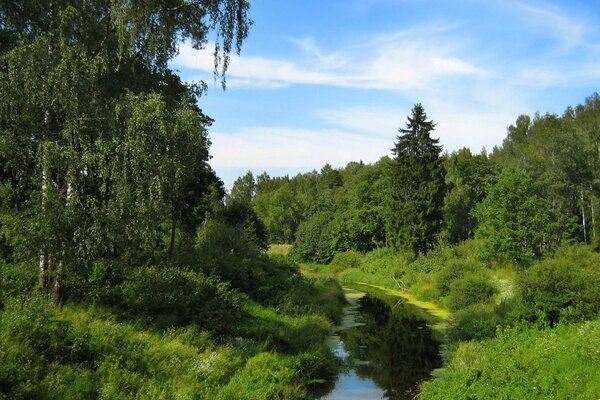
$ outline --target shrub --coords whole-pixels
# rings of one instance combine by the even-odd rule
[[[198,231],[196,241],[196,247],[203,259],[221,259],[228,255],[233,255],[242,258],[250,258],[258,256],[260,249],[250,231],[238,226],[231,225],[217,221],[212,220],[206,222]]]
[[[464,277],[467,273],[471,273],[485,268],[479,263],[467,260],[454,259],[447,263],[443,267],[437,275],[435,279],[435,287],[441,296],[447,296],[450,292],[452,283],[456,280]]]
[[[227,284],[206,277],[202,274],[171,267],[163,267],[149,266],[137,268],[133,270],[122,285],[121,300],[121,308],[124,315],[134,318],[139,318],[148,323],[152,323],[164,328],[165,327],[195,323],[212,330],[224,330],[239,307],[241,298],[229,289]]]
[[[593,318],[600,313],[600,254],[593,253],[587,248],[583,246],[564,247],[558,251],[554,258],[544,260],[533,265],[521,275],[519,291],[524,303],[538,319],[553,325],[562,320],[574,321]]]
[[[296,240],[290,251],[290,255],[295,259],[301,261],[308,261],[320,263],[328,263],[332,260],[336,250],[332,242],[331,223],[334,217],[332,213],[328,212],[319,212],[310,217],[309,219],[301,223],[296,233]]]
[[[307,393],[300,384],[298,373],[292,366],[291,359],[270,353],[260,353],[250,359],[242,370],[237,373],[219,393],[217,399],[229,400],[233,399],[240,400],[251,400],[306,399]]]
[[[384,273],[390,276],[396,276],[404,274],[408,267],[408,259],[412,256],[396,252],[388,248],[380,248],[365,254],[361,263],[361,267],[364,272],[373,273]]]
[[[33,265],[25,264],[0,264],[0,309],[3,303],[12,297],[26,295],[34,289],[37,283],[38,270]]]
[[[0,333],[9,337],[15,342],[30,347],[36,351],[37,355],[51,361],[78,360],[85,357],[88,352],[86,348],[86,341],[84,337],[76,335],[70,322],[61,320],[55,317],[51,306],[47,304],[46,299],[40,295],[25,297],[20,297],[9,300],[6,305],[6,309],[2,315],[0,323]]]
[[[453,310],[459,310],[475,304],[482,304],[489,303],[492,299],[494,295],[498,293],[498,289],[491,283],[488,275],[483,273],[469,273],[461,278],[453,280],[450,285],[448,295],[444,300],[446,306]]]
[[[330,263],[331,271],[334,273],[340,272],[346,269],[353,268],[360,268],[362,255],[356,251],[350,250],[341,253],[337,253],[333,258],[333,259]]]
[[[481,340],[495,336],[497,327],[504,325],[504,320],[501,315],[497,312],[496,308],[490,305],[480,304],[473,304],[455,313],[455,326],[453,327],[451,335],[458,340]]]

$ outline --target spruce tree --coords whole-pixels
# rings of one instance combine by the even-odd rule
[[[412,110],[404,129],[400,128],[395,145],[392,150],[395,156],[391,165],[391,194],[387,228],[388,243],[396,248],[411,251],[415,257],[419,254],[426,254],[432,247],[441,228],[444,187],[444,178],[443,161],[441,155],[442,147],[439,143],[439,139],[432,138],[431,133],[435,128],[435,123],[428,119],[422,104],[416,104]]]

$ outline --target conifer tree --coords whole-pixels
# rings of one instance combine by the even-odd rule
[[[441,155],[442,147],[439,143],[439,139],[432,138],[431,133],[435,128],[435,123],[427,118],[427,114],[421,104],[416,104],[412,110],[404,129],[400,128],[395,145],[392,150],[395,156],[391,166],[391,192],[387,225],[387,233],[388,243],[399,249],[410,250],[414,255],[425,254],[431,249],[441,228],[442,214],[444,179],[443,161]]]

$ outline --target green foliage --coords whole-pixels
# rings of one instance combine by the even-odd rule
[[[0,310],[2,307],[4,302],[11,298],[30,294],[37,284],[38,272],[36,268],[29,264],[0,264]]]
[[[216,196],[222,195],[222,185],[209,166],[207,126],[212,122],[195,104],[203,85],[185,84],[167,67],[182,41],[188,41],[196,48],[205,47],[209,35],[215,39],[215,65],[218,73],[224,73],[232,50],[239,51],[251,23],[247,14],[249,4],[244,0],[206,2],[173,1],[167,8],[153,2],[139,4],[103,1],[84,6],[68,2],[55,2],[50,8],[42,2],[28,2],[16,8],[3,2],[0,6],[2,44],[0,51],[0,214],[2,258],[9,256],[16,262],[28,262],[39,257],[41,284],[56,302],[70,295],[62,279],[87,272],[95,260],[116,258],[129,263],[142,264],[150,259],[174,257],[177,232],[191,237]]]
[[[508,398],[529,399],[565,399],[569,398],[592,399],[600,396],[600,360],[597,350],[600,345],[600,319],[576,325],[563,325],[553,329],[539,330],[535,328],[502,331],[497,338],[480,342],[462,342],[453,353],[443,374],[435,379],[423,383],[420,399],[504,399]]]
[[[235,318],[236,311],[240,306],[241,299],[229,289],[227,285],[206,277],[198,273],[171,267],[162,267],[148,266],[135,269],[130,272],[121,286],[122,296],[119,306],[127,316],[164,328],[194,323],[208,330],[225,331]]]
[[[560,249],[553,258],[546,259],[535,264],[521,274],[519,282],[519,290],[523,301],[529,310],[530,317],[554,325],[560,321],[576,321],[595,318],[600,311],[600,269],[600,254],[592,253],[588,248],[581,246],[567,246]]]
[[[362,257],[361,254],[355,251],[345,251],[347,252],[336,253],[329,265],[331,267],[331,271],[335,273],[340,272],[346,269],[353,268],[359,268],[361,265],[361,261]]]
[[[455,324],[450,334],[453,339],[464,340],[481,340],[495,336],[497,331],[498,327],[505,325],[506,321],[504,317],[500,314],[494,305],[486,304],[484,298],[484,304],[479,304],[475,303],[457,311],[454,315]]]
[[[471,261],[459,259],[452,259],[444,264],[437,274],[435,276],[435,286],[441,297],[442,296],[446,296],[450,294],[452,286],[454,282],[463,278],[469,274],[475,273],[483,268],[483,264]]]
[[[251,171],[248,171],[246,174],[236,179],[234,183],[230,193],[227,199],[228,202],[233,202],[246,204],[250,205],[255,196],[256,192],[256,183],[253,175]]]
[[[444,170],[441,155],[442,148],[439,144],[439,139],[433,139],[430,135],[436,125],[431,121],[427,121],[427,116],[421,104],[416,104],[411,112],[405,129],[401,129],[393,150],[395,157],[391,166],[391,197],[389,205],[388,221],[386,231],[389,242],[397,248],[412,251],[415,257],[419,254],[427,254],[433,247],[436,241],[436,237],[441,228],[444,187]]]
[[[245,236],[261,250],[268,250],[268,236],[265,225],[249,203],[230,200],[222,211],[220,215],[219,215],[226,225],[227,224],[237,227],[244,231]]]
[[[506,169],[500,175],[496,184],[490,188],[488,196],[477,206],[476,213],[479,224],[476,236],[486,240],[486,253],[490,258],[510,260],[527,263],[539,257],[546,245],[545,227],[548,222],[547,207],[544,201],[539,198],[534,189],[532,179],[523,171],[516,169]]]
[[[484,304],[489,303],[498,292],[498,290],[490,281],[489,275],[484,273],[479,272],[474,274],[468,274],[458,279],[453,280],[450,285],[448,295],[444,300],[445,305],[452,310],[459,310],[475,304]]]
[[[445,179],[447,190],[444,201],[444,237],[451,244],[456,244],[468,239],[473,238],[476,226],[476,220],[473,214],[475,206],[485,198],[489,187],[496,175],[496,167],[489,159],[486,152],[474,156],[468,148],[463,148],[451,154],[444,162],[446,173]]]
[[[333,217],[331,213],[322,212],[315,214],[300,226],[296,234],[296,240],[290,252],[290,256],[294,257],[299,260],[303,260],[321,263],[328,263],[332,260],[336,250],[333,248],[330,227],[330,223]]]

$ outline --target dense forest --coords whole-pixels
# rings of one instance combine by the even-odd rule
[[[48,1],[0,2],[0,399],[308,399],[326,393],[343,367],[326,342],[345,305],[342,286],[373,285],[432,302],[450,314],[444,370],[422,385],[421,398],[599,398],[600,375],[600,97],[597,93],[561,114],[519,115],[501,146],[477,154],[466,148],[448,154],[436,138],[436,124],[417,103],[395,137],[390,131],[390,153],[371,165],[358,161],[336,169],[330,165],[294,177],[245,174],[236,180],[229,194],[211,166],[209,128],[214,121],[200,107],[206,84],[184,82],[169,65],[184,42],[199,50],[214,45],[214,74],[224,87],[231,54],[239,53],[252,25],[247,0]],[[400,328],[390,323],[390,342]],[[373,343],[379,329],[371,325]]]
[[[270,241],[292,243],[290,255],[312,273],[335,277],[346,286],[389,288],[415,298],[432,302],[450,311],[452,324],[447,334],[451,343],[445,372],[440,377],[424,384],[421,398],[595,398],[600,382],[597,354],[600,307],[600,228],[598,213],[600,194],[600,96],[596,93],[577,106],[566,109],[562,116],[551,114],[522,115],[509,127],[502,146],[475,155],[468,147],[447,154],[435,138],[435,123],[428,118],[422,105],[416,104],[396,139],[391,154],[370,165],[355,161],[337,170],[326,164],[319,172],[273,178],[263,174],[254,179],[250,172],[236,181],[231,194],[243,193],[266,225]],[[546,348],[548,342],[561,343]]]
[[[598,244],[600,189],[600,96],[594,94],[581,105],[566,110],[562,116],[551,114],[518,117],[501,146],[475,155],[468,147],[450,153],[444,152],[435,137],[435,123],[429,121],[422,106],[415,106],[405,128],[401,128],[390,157],[386,156],[374,164],[353,161],[343,168],[335,169],[326,164],[322,169],[291,177],[270,177],[265,173],[254,178],[251,172],[235,181],[231,196],[249,201],[266,225],[271,243],[294,243],[293,251],[301,260],[328,263],[336,253],[352,250],[362,252],[388,247],[410,254],[412,258],[425,254],[437,246],[453,246],[472,238],[485,239],[485,254],[492,259],[527,265],[567,243]]]

